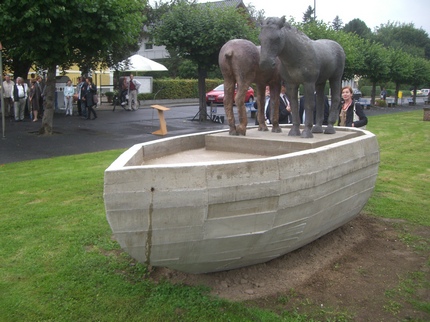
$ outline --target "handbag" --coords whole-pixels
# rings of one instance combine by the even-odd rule
[[[355,122],[360,120],[358,115],[356,113],[356,106],[354,102],[353,116],[353,120],[354,124]],[[366,129],[366,125],[365,125],[361,127],[359,128],[361,129]]]
[[[98,104],[99,101],[98,96],[97,94],[93,94],[93,102],[94,104]]]

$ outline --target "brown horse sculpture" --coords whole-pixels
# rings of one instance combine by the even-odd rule
[[[287,94],[289,98],[292,111],[293,126],[288,135],[293,136],[300,136],[300,120],[298,110],[298,86],[303,83],[304,89],[305,119],[306,124],[301,136],[307,138],[312,138],[314,133],[323,133],[322,127],[324,108],[324,90],[327,79],[329,81],[331,90],[331,105],[328,123],[324,133],[329,134],[335,133],[334,124],[338,117],[338,110],[341,94],[341,83],[345,62],[345,54],[343,48],[335,41],[324,39],[314,41],[285,21],[285,17],[280,18],[273,17],[265,19],[260,34],[261,49],[260,66],[262,70],[275,70],[277,57],[281,62],[281,76],[286,82]],[[316,125],[313,127],[313,104],[316,91]]]
[[[279,125],[279,105],[281,82],[279,71],[280,64],[279,60],[275,59],[275,66],[269,70],[263,70],[259,68],[260,58],[260,47],[247,40],[239,39],[235,39],[227,42],[221,49],[219,55],[219,65],[224,78],[224,106],[230,130],[229,135],[246,135],[246,128],[248,123],[245,105],[245,95],[248,88],[253,82],[257,84],[257,98],[259,131],[268,131],[265,121],[264,113],[265,97],[265,89],[266,85],[270,85],[270,92],[272,132],[281,132]],[[239,123],[236,127],[233,109],[234,101],[238,109]],[[236,97],[234,97],[235,87],[237,83],[237,90]]]

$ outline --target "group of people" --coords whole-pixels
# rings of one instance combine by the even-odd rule
[[[78,83],[76,86],[77,101],[77,105],[78,115],[88,120],[90,119],[95,120],[97,116],[95,109],[97,105],[97,87],[93,82],[92,77],[78,77]],[[73,105],[73,95],[74,91],[72,92],[73,87],[70,80],[70,82],[70,87],[64,90],[66,111],[66,115],[72,115]],[[70,95],[66,96],[66,91]],[[93,118],[90,116],[93,115]]]
[[[29,86],[22,77],[17,77],[14,83],[7,74],[4,78],[2,89],[3,93],[5,117],[12,117],[16,122],[20,122],[24,120],[26,107],[33,122],[37,122],[43,114],[45,101],[45,91],[46,87],[41,76],[31,78]],[[96,105],[95,97],[97,94],[97,89],[92,81],[92,77],[78,77],[78,85],[74,88],[70,79],[64,88],[64,102],[66,115],[73,115],[73,102],[75,93],[78,94],[78,114],[89,120],[93,114],[93,119],[97,119],[97,115],[94,108]]]
[[[368,121],[361,105],[353,99],[353,90],[349,85],[342,88],[341,94],[342,98],[339,108],[339,115],[337,125],[349,127],[365,127]],[[292,122],[291,108],[290,103],[286,95],[286,89],[284,83],[281,88],[279,104],[279,124],[291,124]],[[266,124],[270,124],[271,120],[270,113],[270,89],[267,85],[265,95],[265,104],[264,108]],[[329,110],[330,110],[328,98],[325,95],[324,100],[324,114],[323,125],[328,125]],[[305,124],[304,101],[304,97],[301,96],[299,106],[299,115],[301,124]],[[316,117],[316,101],[314,107],[313,119],[315,125]],[[258,116],[254,124],[258,125]],[[256,102],[254,106],[257,110]]]
[[[17,122],[23,121],[26,107],[29,107],[30,116],[35,123],[38,120],[43,112],[43,104],[44,90],[45,88],[42,83],[42,77],[39,76],[31,79],[29,87],[22,77],[17,77],[15,81],[11,80],[10,75],[5,75],[2,87],[4,102],[5,117],[12,117]]]

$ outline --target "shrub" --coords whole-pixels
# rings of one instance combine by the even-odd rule
[[[387,107],[387,104],[385,100],[380,99],[376,99],[375,101],[375,105],[381,107]]]

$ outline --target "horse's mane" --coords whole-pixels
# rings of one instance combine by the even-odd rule
[[[299,37],[305,40],[311,40],[308,36],[301,31],[294,27],[288,22],[286,21],[285,16],[280,17],[282,18],[274,17],[269,17],[264,21],[263,25],[275,25],[279,27],[279,29],[284,28],[288,32],[292,32],[296,34],[298,38]]]
[[[305,40],[311,40],[307,35],[290,24],[291,23],[285,22],[284,25],[285,30],[295,33],[297,36]]]

